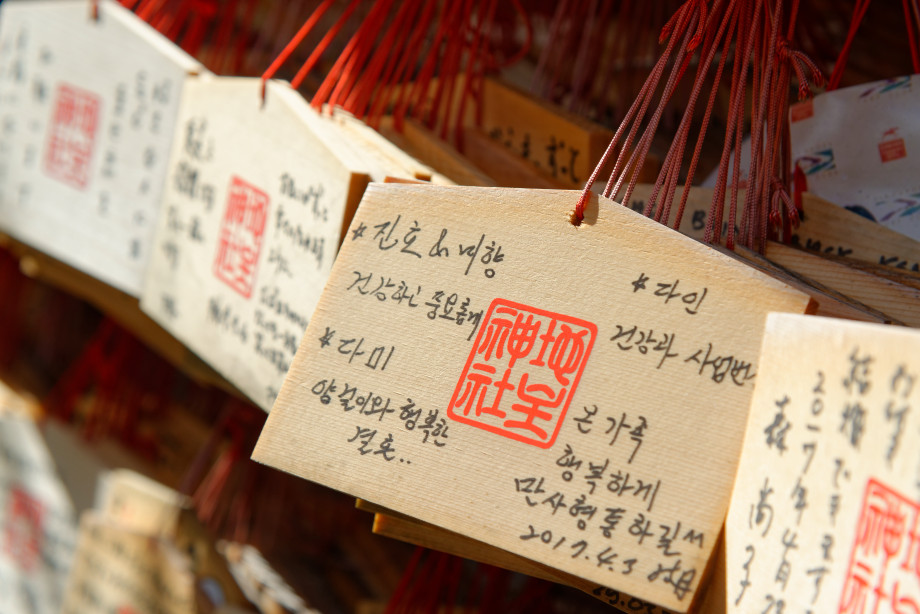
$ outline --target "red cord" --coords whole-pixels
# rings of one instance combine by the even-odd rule
[[[730,11],[722,19],[712,20],[706,29],[701,56],[706,59],[699,63],[691,94],[675,138],[655,185],[655,191],[649,200],[654,203],[658,188],[663,186],[665,190],[662,205],[656,212],[656,220],[668,223],[671,205],[678,182],[679,173],[684,156],[692,117],[708,71],[727,28],[732,21]],[[716,0],[711,13],[718,14],[723,0]],[[697,139],[704,137],[707,125],[705,123]],[[721,71],[717,71],[716,83],[718,83]],[[735,0],[729,0],[729,10]],[[680,211],[675,229],[679,226]],[[690,169],[691,177],[695,166]],[[713,33],[718,22],[717,32]],[[685,182],[690,185],[691,178]]]
[[[315,67],[322,55],[326,50],[361,2],[361,0],[352,0],[352,1],[333,26],[327,33],[315,48],[291,82],[291,87],[298,90],[308,73]]]
[[[332,93],[353,50],[358,45],[359,37],[366,26],[367,20],[365,20],[346,45],[320,85],[310,104],[319,111],[327,101],[329,97]],[[296,86],[294,87],[299,87],[301,80],[305,77],[307,72],[303,67],[295,78]],[[332,41],[326,37],[321,43],[325,42],[327,44]],[[340,19],[340,23],[344,24],[344,20]],[[311,58],[315,55],[315,51]]]
[[[910,0],[902,0],[902,4],[905,18],[905,24],[907,31],[913,70],[914,73],[920,73],[920,50],[917,45],[917,38],[914,31],[914,20],[911,11]]]
[[[533,28],[528,14],[521,4],[520,0],[511,0],[517,13],[520,16],[525,28],[525,39],[520,49],[512,56],[503,62],[495,64],[494,68],[499,70],[510,67],[525,58],[529,52],[532,46],[533,36]]]
[[[832,91],[839,87],[846,65],[851,47],[855,38],[858,29],[870,4],[871,0],[856,0],[852,17],[846,39],[830,76],[828,83],[827,91]]]
[[[277,71],[290,57],[308,34],[334,2],[334,0],[324,0],[314,11],[291,40],[287,44],[282,51],[265,71],[261,77],[263,83],[272,78]]]
[[[332,5],[335,0],[326,0],[317,7],[295,35],[287,44],[272,63],[261,76],[261,95],[263,102],[265,99],[267,81],[272,78],[277,71],[290,57],[296,49],[313,28]],[[292,82],[292,87],[297,88]],[[236,56],[239,57],[239,50]]]
[[[446,51],[442,51],[442,47],[450,48],[448,34],[456,25],[457,16],[466,2],[452,2],[443,5],[440,13],[438,26],[428,58],[420,71],[411,95],[413,116],[429,128],[436,114],[435,108],[440,96],[439,92],[447,79],[452,77],[446,76],[443,61]],[[439,82],[429,107],[427,98],[433,76],[437,67],[441,68]]]
[[[459,9],[453,30],[449,30],[445,45],[444,60],[437,88],[431,106],[426,124],[428,128],[434,130],[436,124],[440,119],[440,126],[439,137],[443,140],[447,140],[449,131],[451,112],[454,100],[454,90],[456,86],[462,60],[463,51],[469,30],[474,0],[466,0],[457,3]],[[444,105],[443,113],[441,109],[442,100]]]
[[[137,13],[138,17],[143,20],[148,22],[153,14],[158,11],[165,1],[166,0],[143,0],[138,8]]]
[[[398,86],[398,95],[393,103],[395,119],[398,109],[403,108],[403,104],[407,97],[411,75],[411,67],[417,65],[421,56],[420,51],[423,40],[430,30],[430,26],[437,3],[433,2],[424,2],[423,11],[406,46],[398,65],[383,85],[383,90],[389,94],[389,87]],[[389,100],[389,95],[381,95],[376,98],[375,102],[368,115],[368,124],[376,128]],[[393,121],[397,130],[402,131],[402,118]]]
[[[345,99],[358,79],[362,68],[373,49],[374,43],[379,33],[383,28],[392,5],[392,0],[382,0],[374,4],[371,11],[362,22],[361,26],[347,46],[344,55],[347,59],[341,64],[337,63],[340,68],[340,74],[335,77],[335,82],[328,97],[328,104],[332,107],[338,106],[341,100]],[[331,72],[322,85],[321,90],[332,77]]]
[[[464,85],[457,111],[456,120],[454,125],[455,143],[458,150],[463,151],[463,134],[465,111],[467,102],[475,98],[473,82],[476,77],[485,73],[484,60],[487,55],[487,45],[485,33],[490,31],[498,0],[483,0],[479,6],[478,24],[474,34],[474,38],[470,51],[466,72],[464,76]],[[485,15],[481,14],[485,2],[489,2]]]
[[[406,39],[402,34],[403,29],[410,29],[405,25],[411,22],[420,3],[415,0],[409,0],[401,3],[392,21],[383,33],[383,37],[377,46],[368,63],[356,78],[355,86],[341,106],[350,112],[358,119],[363,119],[375,90],[381,92],[382,88],[378,89],[378,85],[387,79],[382,76],[389,64],[395,62],[401,51]]]

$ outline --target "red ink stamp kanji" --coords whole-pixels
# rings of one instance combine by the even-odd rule
[[[79,189],[85,189],[90,180],[90,168],[99,122],[101,102],[99,97],[91,92],[60,83],[48,131],[48,138],[44,162],[45,172],[50,176]]]
[[[854,614],[916,612],[920,611],[920,540],[918,520],[920,516],[920,504],[903,496],[874,479],[870,479],[867,485],[861,513],[858,522],[848,570],[838,610],[839,614]]]
[[[215,275],[247,299],[251,296],[255,278],[255,274],[268,214],[269,198],[267,194],[234,175],[230,184],[227,205],[218,240],[218,248],[214,268]]]
[[[7,509],[4,530],[4,552],[14,560],[23,571],[30,571],[35,568],[41,555],[44,533],[43,529],[44,505],[24,490],[18,487],[13,487],[9,493],[10,497]]]
[[[907,157],[906,147],[904,139],[897,136],[897,127],[887,130],[883,135],[883,139],[878,145],[881,161],[885,163]]]
[[[543,448],[552,447],[585,367],[597,334],[597,326],[587,321],[501,299],[495,299],[490,306],[459,381],[448,406],[448,414],[452,419],[523,442]]]
[[[812,98],[807,100],[790,106],[790,121],[793,123],[814,117],[814,103]]]

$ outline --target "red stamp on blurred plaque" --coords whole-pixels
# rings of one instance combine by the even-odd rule
[[[867,484],[861,513],[858,521],[848,570],[844,585],[838,612],[844,614],[920,612],[920,539],[918,521],[920,514],[920,504],[902,495],[874,479],[870,479]]]
[[[14,560],[23,571],[30,571],[35,568],[41,555],[44,533],[43,529],[44,507],[41,502],[19,487],[15,487],[10,490],[4,529],[4,552]]]
[[[790,110],[790,121],[793,123],[807,119],[808,119],[814,116],[814,102],[812,98],[805,101],[791,105]]]
[[[543,448],[550,448],[554,443],[583,372],[597,334],[597,327],[588,321],[496,298],[490,306],[448,407],[448,414],[453,419],[519,441]]]
[[[226,209],[218,238],[218,247],[216,259],[214,263],[214,274],[247,299],[251,296],[255,278],[255,274],[268,214],[269,198],[266,193],[234,175],[231,181]]]
[[[48,138],[44,160],[44,168],[48,175],[79,189],[85,189],[89,182],[91,162],[99,123],[101,102],[99,97],[91,92],[65,84],[59,84],[48,132]]]
[[[897,127],[884,131],[883,139],[878,145],[881,161],[885,163],[907,157],[907,154],[904,139],[897,136]]]

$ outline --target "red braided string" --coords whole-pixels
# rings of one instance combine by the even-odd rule
[[[412,579],[426,550],[421,547],[416,547],[410,560],[397,586],[388,603],[384,614],[398,614],[403,604],[404,599],[411,584]]]
[[[545,98],[545,89],[541,86],[547,75],[547,65],[550,60],[555,55],[554,45],[548,44],[543,47],[539,57],[530,88],[533,92],[542,92]],[[570,11],[569,6],[570,0],[563,0],[557,4],[555,12],[551,22],[550,29],[547,39],[549,41],[557,41],[559,38],[559,32],[565,17]]]
[[[159,10],[162,5],[164,4],[165,0],[142,0],[142,1],[136,12],[139,18],[145,21],[149,21],[154,12]]]
[[[667,81],[659,103],[655,110],[643,135],[632,152],[629,162],[618,179],[613,194],[618,193],[625,179],[627,171],[631,169],[631,177],[621,201],[627,204],[638,180],[638,175],[646,159],[662,115],[681,76],[686,69],[688,57],[687,51],[693,36],[694,24],[699,17],[696,9],[698,5],[694,0],[690,0],[693,4],[687,3],[686,17],[682,17],[678,22],[677,31],[684,31],[679,49],[674,61],[674,65]],[[651,214],[650,207],[646,206],[647,215]]]
[[[827,91],[831,91],[838,88],[844,72],[849,55],[850,50],[856,35],[858,29],[872,0],[855,0],[854,9],[846,39],[828,81]]]
[[[685,181],[686,188],[683,190],[673,226],[676,230],[680,226],[690,192],[689,186],[693,185],[693,180],[700,156],[705,135],[708,131],[710,120],[720,85],[731,42],[737,29],[739,10],[738,12],[736,0],[730,0],[729,6],[723,19],[730,21],[728,33],[725,37],[720,59],[713,82],[703,119]]]
[[[401,54],[399,64],[384,84],[383,89],[388,94],[377,96],[368,116],[368,123],[376,129],[390,99],[388,88],[399,85],[398,94],[394,103],[394,118],[398,109],[402,108],[404,113],[404,103],[407,99],[407,93],[409,88],[410,68],[421,58],[420,50],[424,39],[430,29],[436,3],[432,2],[425,2],[422,14],[419,19],[407,44],[405,52]],[[395,121],[396,130],[401,131],[403,126],[402,117]]]
[[[380,13],[385,14],[391,4],[390,0],[386,0],[373,5],[369,13],[346,45],[327,75],[320,85],[311,102],[312,106],[318,110],[326,103],[334,104],[334,100],[341,92],[341,88],[347,86],[346,79],[353,78],[349,71],[354,69],[355,61],[352,57],[360,47],[367,46],[368,32],[377,32],[380,24]],[[347,78],[342,78],[344,74]]]
[[[346,9],[335,23],[317,45],[313,51],[291,81],[291,87],[298,90],[307,75],[315,67],[322,55],[326,50],[361,2],[361,0],[352,0]]]
[[[290,57],[293,53],[319,21],[325,13],[333,4],[335,0],[324,0],[313,12],[293,38],[287,44],[281,52],[264,72],[261,77],[264,93],[264,83],[268,80],[272,78],[277,71]]]
[[[438,118],[442,119],[439,131],[439,138],[447,141],[450,129],[451,111],[454,101],[454,90],[456,86],[462,62],[463,51],[470,32],[471,17],[475,0],[468,0],[461,3],[462,7],[456,29],[450,31],[447,39],[443,65],[439,81],[426,124],[430,130],[434,128]],[[441,109],[442,103],[444,108],[443,113]]]
[[[735,21],[731,18],[735,0],[729,0],[728,9],[721,19],[711,21],[706,31],[704,47],[701,54],[705,59],[699,64],[691,95],[678,130],[674,145],[670,148],[664,165],[655,185],[655,192],[649,200],[654,202],[658,188],[664,185],[665,191],[663,206],[656,214],[656,219],[665,223],[669,221],[671,204],[677,187],[681,163],[684,158],[692,117],[707,74],[724,35],[730,24]],[[704,138],[708,123],[708,114],[704,119],[698,138],[698,143]],[[690,185],[695,168],[696,156],[694,156],[686,183]],[[710,14],[718,15],[722,5],[722,0],[717,0]],[[714,82],[718,85],[721,75],[721,63]],[[674,228],[678,228],[682,212],[680,208]],[[716,24],[718,24],[717,31],[713,34]],[[707,107],[707,114],[712,111]],[[662,181],[666,174],[666,180]]]
[[[328,104],[332,107],[341,106],[354,86],[358,83],[362,69],[373,51],[378,34],[384,30],[384,26],[393,4],[392,0],[383,0],[374,5],[372,12],[365,18],[360,31],[355,35],[358,39],[344,68],[344,78],[339,79],[329,98]]]
[[[482,0],[480,4],[478,14],[478,23],[474,33],[474,38],[470,48],[468,61],[464,77],[464,85],[458,106],[454,128],[455,143],[458,150],[463,151],[463,129],[465,110],[468,102],[474,99],[475,95],[473,83],[476,77],[484,74],[485,67],[484,63],[488,53],[485,33],[490,30],[497,4],[497,0]],[[488,6],[483,12],[484,5]]]
[[[356,82],[355,88],[341,106],[362,120],[375,91],[380,95],[383,89],[377,86],[387,81],[386,71],[397,61],[408,39],[400,34],[412,22],[417,10],[421,8],[417,1],[411,0],[402,2],[369,62]]]
[[[411,92],[405,99],[405,104],[397,108],[395,115],[400,125],[406,111],[411,107],[413,117],[422,121],[427,125],[427,120],[421,118],[429,111],[425,107],[432,77],[441,60],[441,47],[452,24],[453,15],[460,10],[462,2],[453,2],[446,6],[442,6],[439,15],[435,36],[426,60],[419,72]]]

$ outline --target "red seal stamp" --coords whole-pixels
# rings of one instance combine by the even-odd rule
[[[790,121],[794,123],[808,119],[814,116],[814,100],[810,98],[807,100],[790,106]]]
[[[226,209],[219,234],[217,255],[214,264],[214,275],[246,298],[251,296],[260,251],[268,214],[269,198],[267,194],[236,176],[231,181]]]
[[[904,139],[897,136],[897,127],[884,131],[883,139],[878,145],[879,152],[882,163],[885,163],[907,157],[906,147]]]
[[[847,575],[845,580],[838,612],[842,614],[897,613],[920,612],[920,540],[918,520],[920,504],[905,497],[874,479],[869,479],[861,512],[858,522]]]
[[[7,509],[4,530],[4,552],[14,560],[22,570],[28,572],[34,569],[40,558],[44,533],[43,529],[44,507],[42,503],[20,488],[15,487],[10,490],[10,497]]]
[[[43,168],[48,175],[78,189],[85,189],[90,180],[90,168],[99,122],[101,102],[99,97],[91,92],[65,84],[59,84],[48,132],[48,138]]]
[[[448,407],[448,414],[452,419],[523,442],[543,448],[549,448],[553,445],[585,367],[597,334],[597,326],[587,321],[501,299],[495,299],[490,306]]]

